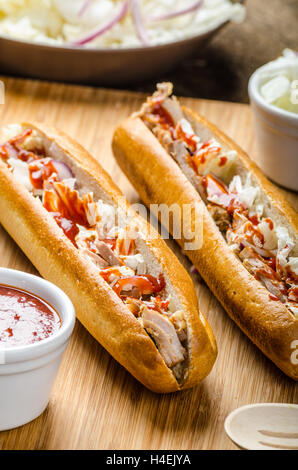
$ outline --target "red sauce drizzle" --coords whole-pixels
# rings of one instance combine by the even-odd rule
[[[247,232],[251,233],[251,236],[255,236],[259,241],[261,245],[262,246],[263,246],[265,242],[264,237],[264,235],[256,228],[252,225],[248,223],[244,226],[244,233],[248,233]]]
[[[43,206],[52,216],[64,233],[77,248],[75,239],[79,231],[78,224],[90,228],[86,213],[87,204],[93,201],[88,193],[81,198],[78,192],[58,180],[57,171],[52,160],[30,152],[18,147],[33,131],[27,130],[22,134],[0,147],[0,157],[7,160],[11,155],[28,163],[29,174],[32,185],[35,189],[44,189],[43,198]],[[106,282],[109,282],[111,274],[121,277],[112,289],[121,297],[126,297],[125,288],[129,287],[137,289],[140,298],[144,295],[154,295],[162,291],[165,286],[165,280],[163,274],[159,274],[159,278],[149,275],[139,275],[123,278],[118,268],[109,268],[101,270],[100,274]],[[173,132],[175,125],[170,114],[156,101],[153,114],[157,114],[162,125]],[[133,251],[135,243],[131,240],[127,247],[127,239],[119,240],[119,252],[129,256]],[[117,240],[113,239],[101,239],[114,251]],[[7,326],[4,336],[9,338],[14,336],[14,331],[11,326]],[[39,332],[33,331],[30,335],[37,341],[43,339]],[[90,250],[96,252],[96,248],[91,237],[88,241]],[[159,300],[160,307],[166,309],[169,302]],[[18,322],[20,318],[19,312],[15,312],[14,321]],[[48,314],[45,307],[40,307],[40,314]],[[51,328],[46,330],[46,334],[51,334]],[[24,298],[26,301],[29,294],[24,293]]]
[[[134,248],[134,244],[135,246],[134,240],[129,240],[129,246],[127,240],[128,239],[121,239],[119,243],[119,248],[118,246],[119,253],[127,256],[128,255],[132,254]]]
[[[79,196],[77,192],[72,190],[61,183],[57,183],[59,186],[59,194],[53,189],[44,191],[44,196],[43,205],[48,212],[53,216],[59,226],[63,230],[65,234],[73,243],[76,247],[75,240],[75,236],[79,233],[79,229],[76,224],[79,224],[89,228],[90,226],[87,219],[84,205],[87,201],[84,202]]]
[[[186,144],[190,152],[195,152],[197,148],[197,144],[198,144],[195,134],[190,134],[184,131],[179,123],[176,127],[176,138],[179,139],[183,140]]]
[[[11,158],[17,158],[25,162],[30,162],[41,157],[32,151],[28,151],[20,147],[24,140],[32,134],[32,129],[27,129],[21,134],[11,139],[0,147],[0,157],[4,160]]]
[[[264,220],[267,224],[268,222],[269,227],[271,231],[274,229],[274,225],[273,221],[269,218],[264,219]]]
[[[57,172],[52,160],[47,158],[45,159],[40,159],[32,161],[28,164],[29,174],[30,179],[32,186],[36,189],[43,189],[45,180],[46,181],[51,177]]]
[[[51,213],[51,214],[60,228],[62,229],[65,235],[69,238],[72,243],[76,246],[75,238],[78,234],[79,233],[79,229],[77,225],[70,219],[65,217],[63,217],[58,213]]]
[[[160,274],[159,278],[149,275],[138,275],[130,277],[124,278],[119,279],[113,287],[114,291],[116,292],[119,297],[126,297],[131,295],[131,291],[134,287],[139,293],[139,297],[142,297],[144,295],[150,295],[158,293],[162,291],[165,287],[165,283],[164,276]]]
[[[289,290],[289,298],[290,300],[295,302],[298,303],[298,287],[295,286],[293,287]]]
[[[269,295],[269,299],[275,301],[279,301],[280,299],[276,296],[270,293]]]
[[[153,107],[152,114],[157,115],[159,118],[159,122],[164,128],[168,129],[172,128],[173,129],[175,128],[175,124],[173,119],[171,115],[167,111],[167,110],[162,107],[160,103],[156,102]]]
[[[249,217],[249,219],[252,223],[254,225],[258,225],[259,223],[259,218],[257,214],[254,214],[256,215],[251,215],[253,216]]]
[[[219,167],[221,167],[225,165],[228,159],[226,156],[222,156],[220,159],[219,163]]]
[[[266,260],[268,264],[271,268],[272,269],[275,271],[276,271],[276,257],[272,257]]]
[[[297,284],[298,282],[298,276],[289,268],[291,267],[286,267],[287,277],[287,282],[290,284],[294,283]]]
[[[189,154],[187,154],[187,158],[189,166],[193,169],[196,174],[199,175],[198,168],[198,167],[195,162],[194,158]],[[200,161],[203,163],[201,159]]]
[[[110,281],[110,276],[112,275],[116,275],[114,276],[120,277],[122,276],[120,270],[117,268],[105,268],[107,269],[102,269],[100,272],[101,277],[107,282],[109,283]]]

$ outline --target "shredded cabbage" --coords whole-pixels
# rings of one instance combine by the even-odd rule
[[[0,0],[0,34],[6,36],[22,40],[41,43],[58,44],[72,43],[79,40],[95,29],[105,25],[112,19],[124,0],[92,0],[83,13],[79,14],[86,0]],[[229,0],[204,0],[202,7],[196,11],[167,20],[149,22],[148,18],[163,15],[192,5],[195,0],[141,0],[140,4],[147,34],[150,45],[161,44],[186,38],[205,32],[229,20],[236,22],[243,22],[245,15],[245,8],[240,4],[234,4]],[[136,47],[142,44],[137,34],[131,13],[127,14],[124,19],[101,36],[89,42],[83,47],[102,48]]]
[[[266,65],[265,70],[262,72],[261,79],[260,93],[267,103],[275,106],[290,112],[297,113],[298,115],[298,54],[290,49],[285,49],[282,56]],[[275,65],[283,65],[282,70],[276,70],[270,66]]]

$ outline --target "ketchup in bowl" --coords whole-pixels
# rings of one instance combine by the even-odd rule
[[[28,345],[45,339],[54,334],[61,326],[61,318],[54,308],[37,296],[26,291],[13,287],[0,284],[0,346],[5,344],[5,347],[22,346]]]

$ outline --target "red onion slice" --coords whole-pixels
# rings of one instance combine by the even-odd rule
[[[78,17],[84,16],[83,15],[91,3],[92,0],[86,0],[82,6],[78,13]]]
[[[196,11],[197,10],[203,5],[203,0],[198,0],[190,6],[186,8],[162,15],[155,17],[149,17],[148,20],[150,22],[161,21],[171,19],[175,17],[179,16]]]
[[[131,0],[132,15],[134,22],[136,31],[139,38],[143,45],[148,46],[149,44],[148,36],[146,30],[144,26],[143,18],[141,12],[139,0]]]
[[[203,283],[203,280],[199,272],[193,264],[190,269],[190,274],[195,275],[196,277],[196,282],[201,283]]]
[[[115,17],[111,20],[104,26],[102,26],[86,36],[85,37],[73,42],[72,45],[79,46],[81,46],[88,43],[98,37],[102,35],[109,30],[115,25],[122,20],[122,19],[127,13],[128,9],[130,5],[130,0],[126,0],[122,6],[120,10]]]
[[[74,177],[74,175],[72,171],[68,165],[62,162],[54,160],[52,160],[52,163],[56,170],[59,178],[61,180],[72,178]]]
[[[193,264],[190,269],[190,273],[193,274],[199,274],[198,270],[197,269]]]

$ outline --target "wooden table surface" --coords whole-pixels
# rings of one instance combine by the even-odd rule
[[[223,424],[228,413],[241,405],[259,402],[273,402],[298,403],[298,392],[296,384],[277,369],[241,332],[228,317],[205,285],[200,283],[194,278],[199,299],[199,306],[208,319],[215,333],[219,349],[219,355],[213,371],[204,382],[193,390],[162,396],[149,392],[118,365],[78,322],[66,352],[46,411],[34,421],[17,429],[0,433],[0,449],[236,449],[225,435]],[[10,79],[6,78],[6,103],[0,107],[1,124],[29,119],[35,119],[55,124],[82,143],[102,164],[120,186],[130,201],[137,201],[138,197],[115,163],[110,148],[110,141],[114,127],[133,110],[137,108],[143,97],[138,94]],[[249,107],[245,105],[189,99],[183,102],[191,106],[217,124],[249,152],[252,157],[257,157]],[[0,265],[35,273],[35,269],[4,230],[0,227]],[[172,242],[172,247],[188,270],[191,264],[181,255],[179,248]],[[286,193],[294,205],[298,208],[298,198],[296,194]]]

